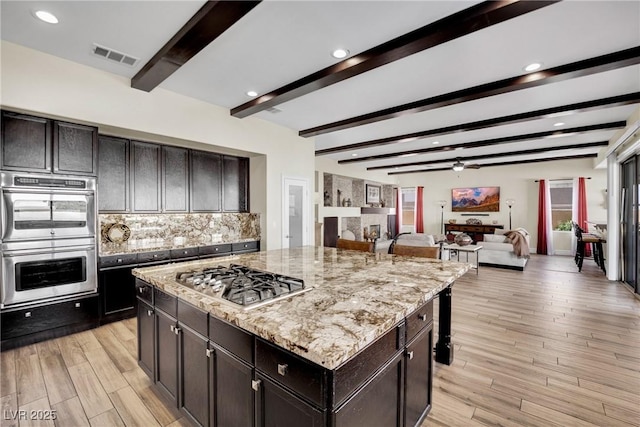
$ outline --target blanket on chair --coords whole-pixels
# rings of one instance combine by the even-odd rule
[[[504,234],[512,244],[514,248],[514,252],[518,258],[530,258],[530,254],[529,247],[526,240],[526,236],[528,233],[524,230],[511,230],[513,231],[508,231]]]

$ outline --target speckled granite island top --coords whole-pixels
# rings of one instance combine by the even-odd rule
[[[304,247],[292,249],[275,250],[197,261],[178,263],[132,270],[135,276],[212,314],[298,355],[329,369],[335,369],[436,295],[469,270],[470,264],[383,254],[374,254],[330,248]],[[232,263],[303,279],[310,290],[270,304],[245,311],[181,285],[174,280],[176,271],[195,270],[218,265],[228,266]]]

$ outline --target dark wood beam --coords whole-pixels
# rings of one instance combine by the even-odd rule
[[[564,135],[583,133],[605,130],[621,129],[627,125],[625,121],[612,122],[558,130],[541,132],[503,137],[485,140],[454,144],[444,146],[410,150],[398,152],[339,160],[338,163],[341,164],[379,160],[388,158],[406,156],[412,154],[424,154],[428,153],[452,151],[460,148],[464,149],[484,147],[489,146],[550,137],[560,137]]]
[[[152,58],[131,80],[131,87],[149,92],[161,83],[183,65],[260,3],[261,0],[256,1],[208,1]]]
[[[435,164],[448,163],[459,161],[463,162],[475,160],[499,158],[504,157],[535,154],[572,149],[581,149],[608,146],[608,141],[597,142],[559,146],[507,152],[497,153],[482,155],[459,157],[445,159],[395,164],[386,165],[382,166],[368,167],[367,170],[375,170],[390,169],[398,167],[419,166],[423,166]]]
[[[562,113],[582,113],[602,109],[640,103],[640,91],[628,94],[554,107],[478,121],[444,127],[412,133],[366,141],[319,150],[315,152],[316,156],[387,145],[399,142],[408,142],[426,138],[471,131],[510,124],[521,123],[545,118]]]
[[[316,72],[256,98],[232,109],[231,116],[243,118],[347,79],[408,56],[480,30],[553,4],[558,1],[510,1],[486,1],[422,27]]]
[[[563,156],[551,158],[537,159],[533,159],[518,161],[504,162],[490,163],[481,165],[481,168],[510,165],[521,164],[536,163],[553,161],[562,160],[571,160],[583,158],[590,158],[597,157],[597,154],[587,154],[571,156]],[[388,175],[396,175],[414,173],[420,173],[440,171],[452,170],[452,166],[448,167],[440,168],[406,171],[390,172],[389,171]]]
[[[305,137],[315,136],[356,127],[385,120],[435,109],[447,106],[520,90],[565,81],[571,79],[622,68],[640,63],[640,46],[632,48],[528,74],[492,82],[440,95],[385,109],[300,131],[299,135]]]

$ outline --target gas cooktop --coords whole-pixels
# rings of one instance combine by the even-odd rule
[[[181,284],[201,293],[218,298],[243,309],[255,308],[293,295],[310,289],[305,287],[303,280],[279,274],[259,270],[232,263],[229,267],[219,266],[198,271],[184,271],[176,273],[176,281]]]

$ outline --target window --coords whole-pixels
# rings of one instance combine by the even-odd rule
[[[573,195],[573,180],[563,180],[561,181],[550,181],[551,212],[552,216],[552,228],[556,231],[571,231]]]
[[[401,227],[410,226],[413,231],[415,219],[415,212],[416,188],[402,188],[402,210]],[[400,233],[403,230],[399,230]]]

